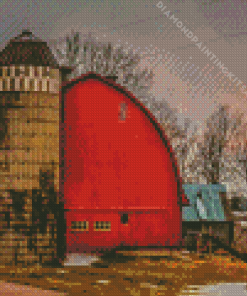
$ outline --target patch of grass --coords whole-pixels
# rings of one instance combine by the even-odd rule
[[[127,253],[122,255],[119,260],[101,259],[102,265],[93,266],[81,266],[58,268],[52,268],[37,266],[32,266],[25,268],[18,266],[6,266],[0,269],[0,280],[7,282],[15,282],[23,285],[28,284],[33,287],[39,287],[46,290],[54,290],[67,295],[107,295],[111,296],[130,295],[130,291],[139,295],[150,295],[150,290],[154,291],[153,295],[176,295],[188,285],[202,285],[229,282],[247,282],[247,264],[229,255],[206,255],[202,256],[195,253],[190,253],[185,255],[180,252],[157,253],[148,251],[149,253],[138,252],[130,254]],[[123,260],[124,255],[132,257],[131,260]],[[100,266],[108,266],[107,268]]]

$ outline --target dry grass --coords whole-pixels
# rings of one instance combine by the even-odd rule
[[[51,290],[65,293],[68,295],[107,295],[111,296],[130,295],[137,295],[141,296],[150,295],[178,295],[181,290],[185,289],[187,285],[196,285],[213,284],[227,282],[247,282],[247,264],[238,259],[228,256],[213,255],[211,256],[200,256],[196,254],[187,254],[185,255],[180,252],[175,252],[163,251],[158,253],[154,251],[140,252],[124,252],[122,257],[120,252],[118,257],[99,261],[90,267],[79,266],[75,267],[53,268],[44,268],[36,266],[25,268],[18,266],[1,266],[0,271],[0,280],[7,282],[25,284],[29,284],[33,287],[39,287],[45,290]]]

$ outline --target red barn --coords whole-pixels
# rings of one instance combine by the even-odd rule
[[[179,246],[182,239],[182,203],[188,202],[183,194],[176,162],[172,150],[161,128],[149,111],[129,92],[111,79],[104,78],[99,75],[90,73],[63,84],[61,97],[60,154],[60,189],[65,202],[67,230],[66,236],[67,244],[67,252],[80,252],[111,248],[119,245],[142,246]]]

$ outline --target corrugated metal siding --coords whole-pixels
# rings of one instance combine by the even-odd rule
[[[226,192],[226,186],[219,184],[210,185],[188,184],[184,184],[183,188],[190,201],[190,206],[184,207],[182,211],[182,217],[183,221],[197,221],[201,220],[214,221],[227,221],[224,213],[224,208],[219,196],[219,192]],[[201,194],[201,199],[199,198],[198,193]]]

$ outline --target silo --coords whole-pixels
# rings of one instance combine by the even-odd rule
[[[66,67],[59,67],[46,43],[35,37],[30,31],[26,30],[9,42],[0,54],[0,116],[1,120],[0,127],[0,169],[1,229],[0,254],[2,262],[18,262],[37,261],[48,262],[57,257],[57,231],[58,209],[61,204],[58,196],[59,188],[59,93],[62,81],[71,70]]]

